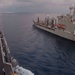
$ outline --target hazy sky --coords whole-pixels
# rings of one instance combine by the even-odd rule
[[[69,6],[70,6],[75,3],[75,0],[0,0],[0,12],[56,12],[60,11],[58,12],[65,11],[67,12]]]

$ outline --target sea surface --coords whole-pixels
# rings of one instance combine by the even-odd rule
[[[68,40],[65,39],[52,34],[44,31],[33,26],[33,21],[35,18],[35,21],[38,15],[41,19],[45,19],[43,18],[46,17],[47,14],[39,13],[37,14],[36,12],[35,14],[31,13],[12,13],[10,14],[0,14],[0,27],[3,31],[9,46],[11,52],[11,56],[14,56],[18,61],[19,65],[25,68],[30,70],[31,71],[36,75],[75,75],[75,42]],[[50,13],[50,17],[55,16],[55,17],[57,16],[53,14],[51,15]]]

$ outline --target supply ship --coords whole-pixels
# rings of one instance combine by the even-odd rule
[[[34,75],[32,72],[19,66],[19,65],[16,59],[12,57],[11,57],[9,48],[7,44],[7,42],[2,31],[0,31],[0,75]]]
[[[54,34],[59,36],[70,40],[75,41],[75,7],[72,5],[73,6],[69,7],[70,11],[70,13],[65,15],[57,16],[57,18],[50,18],[49,15],[46,17],[44,21],[42,20],[40,20],[39,16],[35,22],[33,19],[34,25],[35,26],[41,29]]]

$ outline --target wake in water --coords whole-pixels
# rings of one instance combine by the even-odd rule
[[[12,63],[14,67],[13,66],[13,71],[18,75],[33,75],[35,74],[31,72],[31,71],[19,66],[16,59],[12,59]]]
[[[21,75],[34,75],[30,70],[24,69],[22,66],[21,68],[18,64],[18,66],[16,66],[16,73],[19,73]]]

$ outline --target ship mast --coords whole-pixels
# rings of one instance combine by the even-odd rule
[[[70,15],[72,15],[73,12],[71,11],[74,9],[74,5],[72,4],[73,5],[69,7],[70,11]]]

